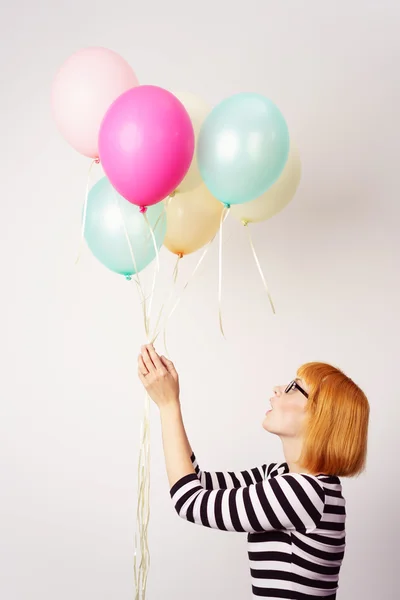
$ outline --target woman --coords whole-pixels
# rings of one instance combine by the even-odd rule
[[[248,532],[248,546],[253,596],[297,600],[336,599],[339,573],[345,551],[345,502],[339,477],[357,475],[363,471],[366,459],[369,407],[367,398],[354,382],[336,368],[322,363],[309,363],[300,368],[295,379],[289,385],[275,387],[270,409],[265,416],[263,427],[281,438],[286,461],[281,464],[274,463],[238,473],[209,473],[200,471],[186,435],[180,407],[178,374],[172,362],[158,355],[152,345],[143,346],[138,359],[138,374],[145,388],[160,410],[165,458],[172,499],[180,517],[194,523],[226,531]]]

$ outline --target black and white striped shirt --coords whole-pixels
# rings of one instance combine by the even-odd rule
[[[193,454],[192,461],[196,473],[182,478],[171,488],[171,496],[179,516],[191,522],[221,530],[248,533],[248,549],[253,596],[274,599],[307,600],[335,600],[338,587],[339,573],[345,551],[345,506],[340,479],[333,476],[290,473],[287,463],[266,465],[238,473],[215,473],[201,472]]]

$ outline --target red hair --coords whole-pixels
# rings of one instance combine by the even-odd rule
[[[365,469],[367,452],[367,444],[369,417],[369,404],[366,396],[356,384],[340,370],[330,365],[316,362],[303,365],[298,371],[298,376],[310,387],[310,392],[307,407],[308,418],[302,452],[299,463],[311,473],[350,477],[359,474]]]

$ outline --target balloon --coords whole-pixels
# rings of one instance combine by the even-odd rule
[[[261,195],[277,180],[285,165],[289,150],[289,134],[285,120],[278,108],[268,99],[261,95],[252,93],[242,93],[227,98],[214,108],[206,119],[200,132],[198,144],[198,164],[203,180],[213,195],[227,206],[251,201]]]
[[[105,173],[118,192],[130,202],[142,207],[150,206],[164,199],[178,187],[189,169],[193,157],[194,147],[194,131],[189,115],[180,101],[171,93],[159,87],[146,85],[134,88],[121,95],[108,110],[101,125],[99,139],[100,158]]]
[[[223,206],[218,200],[214,198],[203,183],[201,186],[187,193],[177,194],[169,200],[166,208],[167,216],[167,230],[164,245],[172,252],[178,255],[186,255],[196,251],[205,245],[215,236],[219,229]]]
[[[295,194],[301,178],[301,165],[300,156],[298,150],[292,143],[291,145],[288,159],[283,171],[277,182],[258,198],[250,202],[244,204],[232,206],[230,212],[236,219],[250,223],[263,221],[270,218],[279,212],[291,201]]]
[[[85,226],[85,239],[92,253],[102,264],[117,273],[128,277],[142,270],[154,259],[156,254],[150,229],[143,215],[137,207],[128,202],[117,193],[105,176],[97,182],[91,189],[88,196]],[[150,224],[153,229],[158,249],[162,246],[166,230],[166,218],[164,212],[165,207],[161,203],[148,209],[146,215]],[[137,272],[133,261],[126,235],[128,233],[136,263]]]
[[[197,141],[201,127],[205,119],[211,110],[211,106],[198,96],[188,92],[173,92],[174,95],[182,102],[190,117],[194,129],[195,139],[195,145]],[[195,151],[190,168],[182,182],[179,185],[177,191],[181,193],[190,191],[203,184],[197,162],[197,156]]]
[[[52,112],[58,128],[68,143],[83,155],[94,158],[98,157],[98,136],[101,122],[107,110],[114,100],[127,90],[138,85],[138,81],[134,72],[128,63],[116,53],[108,49],[100,47],[91,47],[80,50],[67,59],[55,77],[52,87]]]

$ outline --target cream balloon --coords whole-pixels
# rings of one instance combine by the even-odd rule
[[[204,183],[194,190],[184,193],[177,193],[166,202],[167,224],[167,232],[163,243],[172,253],[182,256],[195,252],[211,241],[219,230],[223,206],[209,191]]]
[[[296,146],[292,143],[290,149],[288,159],[280,177],[264,194],[252,201],[242,204],[232,206],[230,212],[234,217],[240,221],[248,223],[260,222],[269,219],[281,211],[291,201],[295,194],[301,178],[301,164],[299,152]]]
[[[197,145],[198,136],[202,125],[205,119],[210,112],[212,107],[199,97],[189,92],[173,92],[172,92],[184,106],[190,117],[194,129],[195,137],[195,144]],[[202,179],[198,168],[196,147],[191,165],[185,177],[178,187],[177,192],[184,193],[196,188],[202,184]]]

